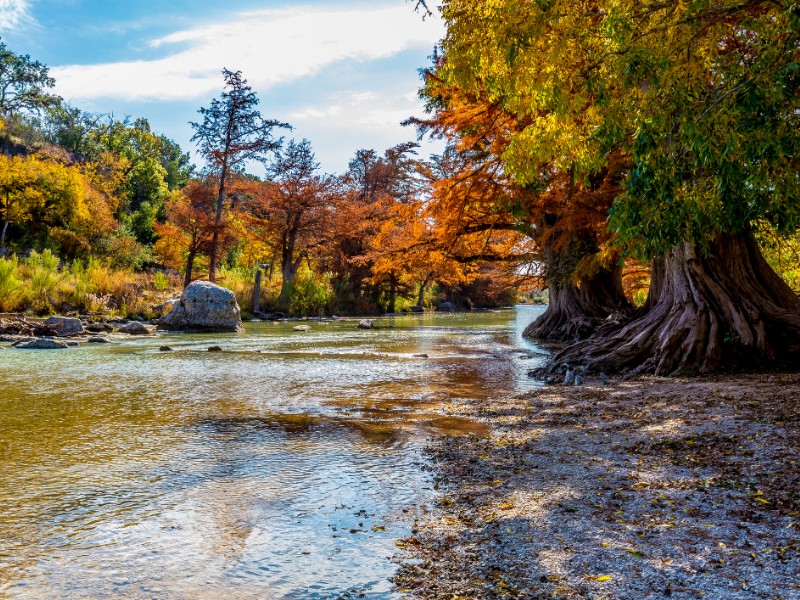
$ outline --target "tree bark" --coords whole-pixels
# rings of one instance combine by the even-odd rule
[[[393,272],[389,278],[389,301],[387,309],[387,313],[393,314],[396,310],[396,305],[397,287],[398,283],[397,278]]]
[[[187,258],[186,271],[184,282],[184,289],[190,285],[192,281],[193,264],[195,259],[195,252],[190,252]]]
[[[260,294],[262,279],[262,270],[257,267],[256,272],[254,286],[252,298],[252,310],[254,314],[260,311]]]
[[[221,170],[217,201],[216,205],[215,224],[209,256],[209,279],[212,283],[216,282],[216,274],[218,262],[219,239],[222,226],[226,183],[226,179],[228,174],[227,161],[227,156],[229,141],[226,144],[226,158]],[[230,133],[228,133],[228,138],[230,137]]]
[[[1,235],[0,233],[0,248],[5,248],[5,243],[9,222],[10,202],[9,195],[10,194],[6,193],[4,209],[4,222]]]
[[[752,236],[723,234],[711,243],[708,256],[702,255],[696,247],[688,243],[674,249],[670,256],[655,265],[648,308],[627,324],[599,328],[592,337],[565,350],[553,357],[549,366],[536,374],[556,381],[566,369],[581,368],[590,372],[674,375],[685,373],[706,373],[728,369],[759,370],[776,367],[800,369],[800,299],[766,262]]]
[[[553,280],[548,284],[549,304],[545,313],[527,327],[523,333],[524,337],[551,341],[570,342],[587,338],[612,315],[625,313],[631,308],[622,290],[622,266],[615,266],[612,271],[602,270],[577,285],[573,283],[561,284]]]
[[[424,295],[428,285],[433,277],[433,273],[430,273],[420,284],[418,295],[417,307],[423,307],[424,299]]]

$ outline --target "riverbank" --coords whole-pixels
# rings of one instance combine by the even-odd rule
[[[800,597],[800,395],[800,374],[686,379],[644,379],[593,384],[580,387],[552,386],[513,398],[451,403],[450,412],[488,424],[493,432],[488,438],[445,438],[430,446],[440,493],[436,508],[412,536],[400,542],[400,569],[394,583],[411,598],[696,598],[735,599]]]

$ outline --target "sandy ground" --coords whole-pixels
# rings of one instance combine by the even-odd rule
[[[398,542],[400,569],[394,583],[411,598],[610,598],[800,599],[800,374],[675,380],[653,378],[592,384],[581,387],[552,386],[524,396],[481,403],[452,404],[451,412],[487,423],[494,433],[488,438],[444,438],[428,449],[434,460],[439,495],[436,507],[410,538]]]

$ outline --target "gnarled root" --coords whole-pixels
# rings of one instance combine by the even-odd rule
[[[687,244],[675,249],[656,271],[646,312],[624,325],[599,328],[591,337],[568,348],[553,357],[549,366],[533,374],[550,380],[560,379],[568,368],[579,368],[590,372],[674,375],[683,372],[705,373],[726,369],[800,368],[800,299],[767,264],[754,240],[746,234],[719,236],[710,246],[710,257],[701,256],[693,245]]]
[[[601,270],[592,277],[582,282],[579,286],[572,283],[563,286],[552,282],[549,287],[550,302],[547,311],[524,330],[523,336],[527,338],[565,342],[585,339],[608,319],[620,318],[629,311],[630,307],[622,291],[621,278],[621,268],[613,271]]]

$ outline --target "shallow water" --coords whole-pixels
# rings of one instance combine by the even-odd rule
[[[488,397],[523,391],[537,385],[525,373],[542,361],[542,351],[520,337],[521,331],[542,309],[522,306],[514,310],[469,314],[412,316],[376,320],[377,330],[359,331],[354,321],[311,323],[311,332],[293,332],[293,323],[248,323],[245,334],[204,336],[173,335],[58,351],[0,350],[0,598],[330,598],[347,597],[392,598],[394,540],[411,532],[419,500],[431,491],[421,451],[427,437],[445,434],[484,434],[481,424],[443,415],[441,405],[452,397]],[[221,345],[223,353],[208,353],[210,345]],[[175,352],[158,352],[167,343]]]

